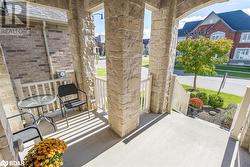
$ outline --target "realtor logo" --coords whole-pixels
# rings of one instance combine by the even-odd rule
[[[28,23],[27,4],[28,3],[24,1],[10,0],[0,0],[0,18],[1,16],[0,23],[0,35],[22,35],[23,33],[27,33]]]

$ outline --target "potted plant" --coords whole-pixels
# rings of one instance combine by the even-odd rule
[[[29,151],[24,160],[24,166],[27,167],[61,167],[63,164],[63,157],[62,159],[63,154],[67,148],[67,146],[63,140],[52,138],[48,138],[42,141],[37,144],[30,150]]]
[[[191,115],[193,118],[196,114],[197,116],[197,114],[202,108],[204,104],[202,100],[198,98],[194,97],[190,99],[190,107],[189,107],[191,110]]]

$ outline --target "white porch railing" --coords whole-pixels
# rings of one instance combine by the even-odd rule
[[[95,87],[96,103],[97,107],[103,110],[103,111],[107,112],[107,82],[105,78],[96,77],[95,82]],[[150,104],[151,88],[152,78],[150,77],[146,79],[141,81],[140,98],[140,107],[141,111],[146,112],[150,111],[149,110]]]
[[[185,90],[182,85],[178,82],[176,74],[172,76],[171,87],[171,101],[170,110],[175,110],[180,112],[186,115],[187,115],[187,111],[188,109],[190,97],[190,93]]]
[[[95,90],[96,102],[96,106],[105,112],[107,112],[107,83],[106,78],[96,77],[95,80]]]
[[[27,83],[23,84],[21,83],[20,79],[14,80],[16,91],[17,91],[18,99],[21,100],[28,97],[37,95],[48,94],[57,95],[58,87],[60,85],[68,84],[69,83],[73,83],[73,79],[71,78],[66,78],[64,79],[56,79],[38,82]],[[46,107],[47,112],[54,111],[60,108],[60,105],[58,99],[56,102]]]
[[[151,91],[152,81],[152,77],[150,76],[146,79],[141,81],[140,94],[140,107],[141,111],[146,112],[148,112],[150,109],[150,103]]]

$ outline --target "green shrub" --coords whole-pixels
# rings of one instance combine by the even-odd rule
[[[196,94],[194,93],[190,93],[190,98],[195,98],[196,96]]]
[[[230,126],[232,125],[230,124],[232,124],[235,113],[238,107],[238,105],[236,104],[229,104],[227,108],[226,107],[226,111],[224,115],[224,123]]]
[[[208,103],[211,107],[216,108],[221,108],[222,107],[224,103],[224,99],[220,96],[215,94],[211,95],[209,95],[209,99]]]
[[[205,103],[203,104],[208,104],[208,97],[207,93],[203,92],[200,92],[195,95],[195,96],[200,99]]]
[[[226,108],[226,112],[227,111],[235,110],[235,112],[238,107],[238,104],[234,103],[230,103]]]

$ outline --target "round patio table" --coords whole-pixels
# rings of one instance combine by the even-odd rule
[[[56,127],[53,118],[45,115],[43,111],[43,107],[49,105],[53,103],[57,100],[57,97],[54,95],[36,95],[38,96],[34,96],[26,98],[18,102],[18,107],[22,109],[28,109],[30,110],[36,108],[38,112],[38,119],[36,119],[36,123],[38,124],[43,120],[47,121],[48,122],[53,126],[55,131],[56,131]],[[41,110],[38,109],[42,108],[41,109]]]

